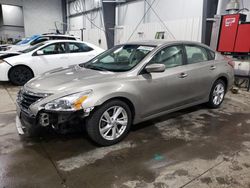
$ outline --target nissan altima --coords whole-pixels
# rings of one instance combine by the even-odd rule
[[[192,42],[177,41],[173,42],[155,41],[146,41],[142,42],[136,42],[118,45],[94,58],[86,63],[65,69],[54,71],[37,77],[28,82],[19,92],[17,100],[17,111],[16,124],[18,132],[28,136],[32,136],[36,135],[41,127],[51,127],[59,131],[66,125],[73,126],[75,122],[82,122],[81,125],[86,127],[86,131],[91,139],[100,145],[106,146],[114,144],[122,140],[128,133],[132,125],[144,121],[175,111],[195,105],[205,103],[212,108],[218,108],[222,103],[227,90],[231,88],[233,81],[233,62],[203,44]]]

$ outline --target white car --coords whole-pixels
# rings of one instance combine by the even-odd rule
[[[70,67],[68,66],[83,63],[88,61],[97,55],[103,52],[104,50],[92,44],[85,42],[70,40],[51,40],[53,41],[48,41],[38,44],[23,51],[22,50],[23,54],[11,57],[6,58],[0,61],[0,81],[10,81],[16,85],[23,85],[32,78],[37,75],[44,73],[53,69]]]

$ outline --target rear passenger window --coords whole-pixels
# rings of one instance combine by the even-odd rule
[[[185,46],[187,57],[188,64],[192,64],[201,62],[206,61],[210,60],[209,59],[209,57],[206,49],[198,46]]]
[[[69,49],[70,53],[75,53],[84,52],[88,52],[93,50],[94,49],[90,47],[85,44],[79,43],[69,43]]]

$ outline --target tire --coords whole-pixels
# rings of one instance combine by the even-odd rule
[[[91,139],[92,140],[99,145],[103,146],[107,146],[115,144],[119,142],[124,139],[127,134],[128,133],[132,123],[132,116],[131,111],[129,107],[125,102],[118,100],[113,100],[105,103],[94,111],[93,112],[91,116],[87,118],[86,125],[86,129],[88,134]],[[115,112],[117,112],[118,116],[117,117]]]
[[[226,93],[226,85],[224,81],[220,79],[218,80],[216,80],[211,90],[209,98],[208,106],[211,108],[219,108],[223,101]]]
[[[9,72],[9,79],[11,83],[18,86],[22,86],[23,85],[27,82],[34,77],[34,75],[31,69],[25,66],[17,66],[12,68],[11,68]]]

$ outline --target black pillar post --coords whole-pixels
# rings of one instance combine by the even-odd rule
[[[207,21],[207,18],[213,18],[217,11],[218,4],[218,0],[203,0],[203,12],[202,29],[202,43],[204,43],[208,45],[210,45],[211,37],[213,22],[209,21]]]
[[[62,5],[62,14],[63,20],[62,18],[63,26],[63,33],[64,35],[67,29],[67,1],[65,0],[63,0],[61,1]]]
[[[106,38],[108,49],[113,47],[114,45],[114,36],[115,18],[115,11],[116,3],[114,2],[105,2],[105,0],[102,1],[103,21],[104,19],[105,32]]]

